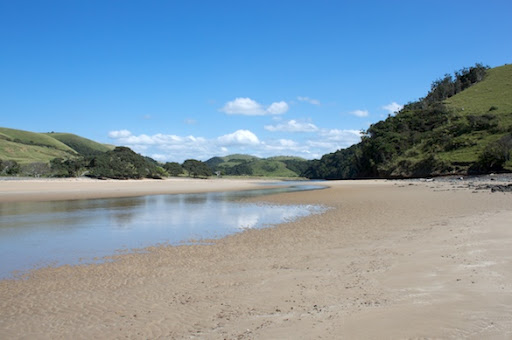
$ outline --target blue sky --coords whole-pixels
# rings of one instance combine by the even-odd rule
[[[493,67],[512,62],[512,1],[265,1],[106,1],[14,1],[0,0],[0,126],[39,132],[57,131],[74,133],[100,142],[128,146],[141,153],[162,161],[182,161],[189,158],[204,160],[233,153],[249,153],[257,156],[294,155],[312,159],[359,141],[359,131],[384,118],[402,105],[426,95],[432,81],[456,70],[479,62]]]

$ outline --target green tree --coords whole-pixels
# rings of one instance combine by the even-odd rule
[[[129,179],[152,178],[160,178],[155,164],[149,161],[144,157],[134,152],[130,149],[126,147],[116,147],[115,149],[94,157],[89,164],[89,176],[101,178],[102,177],[118,179]]]
[[[68,159],[64,160],[60,158],[55,158],[50,161],[50,166],[53,176],[58,177],[79,177],[85,172],[86,162],[84,158],[80,157],[75,159]]]
[[[188,173],[189,177],[195,177],[193,178],[202,177],[208,177],[213,175],[212,170],[204,162],[192,159],[189,159],[184,162],[182,166]]]
[[[183,174],[183,169],[181,165],[179,163],[175,162],[166,162],[163,167],[167,172],[170,176],[178,176],[181,174]]]
[[[225,170],[227,175],[240,176],[246,175],[247,176],[253,175],[253,170],[247,162],[243,162]]]

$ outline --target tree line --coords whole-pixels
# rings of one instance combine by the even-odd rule
[[[204,162],[192,159],[187,160],[181,164],[174,162],[170,162],[162,164],[150,158],[136,153],[128,147],[117,147],[113,150],[88,156],[83,156],[67,159],[58,158],[52,159],[49,163],[39,162],[19,165],[15,160],[0,160],[0,175],[5,176],[57,177],[76,177],[85,176],[93,178],[132,179],[150,178],[159,179],[164,177],[185,175],[196,178],[205,178],[213,175],[212,171]]]

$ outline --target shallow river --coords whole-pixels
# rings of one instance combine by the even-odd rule
[[[91,263],[102,261],[103,257],[159,244],[183,244],[199,242],[203,239],[218,238],[250,228],[262,228],[293,220],[311,214],[324,212],[325,207],[310,205],[276,205],[244,202],[239,199],[283,192],[322,189],[320,185],[295,184],[291,186],[247,191],[197,194],[156,195],[126,198],[39,202],[0,203],[0,279],[9,278],[32,269],[52,265]]]

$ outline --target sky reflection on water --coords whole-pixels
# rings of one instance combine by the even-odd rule
[[[304,186],[219,193],[164,195],[125,198],[42,202],[0,203],[0,278],[9,278],[13,271],[23,271],[48,265],[88,263],[94,262],[94,258],[100,258],[116,253],[163,243],[180,244],[203,239],[218,238],[249,228],[260,228],[293,220],[310,214],[323,212],[325,207],[309,205],[277,205],[239,202],[240,198],[259,196],[271,193],[318,189],[319,186]]]

